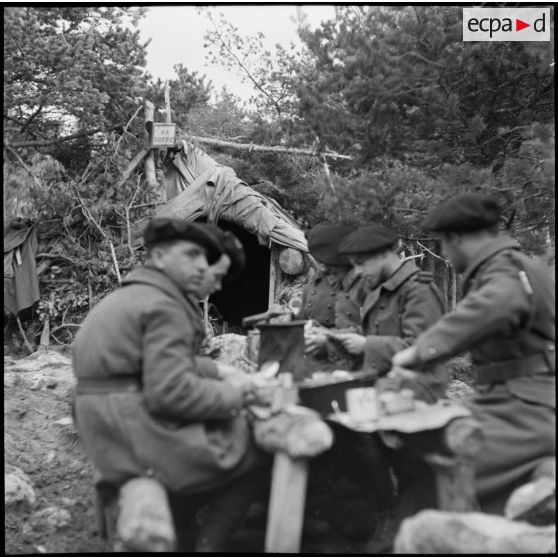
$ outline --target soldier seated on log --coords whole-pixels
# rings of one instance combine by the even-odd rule
[[[144,234],[147,257],[146,266],[135,268],[122,282],[122,286],[102,300],[85,319],[74,343],[73,360],[76,378],[75,416],[79,433],[96,471],[98,486],[104,488],[103,494],[114,496],[120,486],[134,477],[150,476],[160,481],[168,491],[178,534],[179,550],[189,550],[187,524],[193,517],[200,501],[207,502],[207,494],[212,494],[212,504],[196,545],[198,551],[223,551],[229,536],[245,514],[256,477],[268,460],[253,444],[250,428],[243,410],[248,403],[262,401],[250,376],[233,367],[216,363],[197,354],[204,335],[196,300],[210,266],[221,259],[223,269],[228,267],[220,242],[205,226],[174,219],[152,219]]]
[[[346,224],[320,224],[311,229],[307,236],[309,251],[318,262],[320,267],[314,277],[307,281],[303,289],[301,306],[296,318],[313,321],[314,327],[305,334],[306,370],[308,374],[314,371],[324,371],[338,369],[355,369],[358,365],[358,361],[345,351],[341,345],[328,337],[323,330],[332,328],[356,330],[360,323],[360,279],[352,271],[348,257],[338,254],[339,243],[354,229]]]
[[[555,455],[555,286],[549,268],[539,261],[524,254],[516,242],[498,230],[501,209],[493,198],[478,194],[463,194],[443,203],[430,214],[423,225],[424,229],[441,232],[442,251],[462,278],[463,297],[455,309],[419,335],[414,344],[395,354],[392,359],[395,366],[416,370],[428,369],[465,350],[471,353],[476,380],[476,394],[466,403],[484,433],[485,441],[475,460],[477,494],[482,510],[499,514],[509,493],[520,484],[527,482],[534,469],[547,458]]]

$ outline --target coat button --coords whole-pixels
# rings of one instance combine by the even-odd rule
[[[151,477],[154,475],[154,470],[151,468],[150,468],[146,470],[146,476]]]
[[[430,355],[434,355],[438,352],[437,351],[435,348],[431,347],[430,346],[427,350],[428,354]]]

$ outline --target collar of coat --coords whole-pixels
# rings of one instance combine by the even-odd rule
[[[402,263],[392,274],[387,280],[380,284],[377,288],[385,289],[391,291],[395,290],[411,276],[420,271],[412,260],[407,261]]]
[[[508,236],[501,236],[494,239],[494,240],[484,246],[479,252],[476,257],[463,274],[463,285],[465,286],[471,279],[476,270],[486,261],[499,252],[508,249],[518,249],[520,248],[517,242]]]
[[[183,303],[188,303],[196,310],[196,303],[192,297],[185,296],[172,281],[162,272],[154,268],[145,266],[133,269],[122,281],[122,286],[139,283],[153,286],[159,289]]]
[[[320,270],[316,273],[315,280],[315,285],[321,281],[326,280],[332,288],[336,288],[340,285],[345,289],[349,287],[353,284],[355,277],[354,273],[352,268],[340,279],[332,274],[328,274]]]

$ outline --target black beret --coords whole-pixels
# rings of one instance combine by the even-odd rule
[[[501,208],[495,199],[487,195],[471,193],[466,193],[451,198],[444,202],[430,213],[422,224],[423,230],[440,231],[472,231],[489,227],[497,223],[501,214]]]
[[[327,265],[344,266],[349,266],[350,264],[348,257],[339,253],[339,246],[345,237],[353,231],[355,228],[344,224],[319,224],[311,229],[307,234],[307,238],[309,250],[312,256],[322,263]]]
[[[238,277],[243,271],[246,261],[246,257],[243,246],[236,236],[230,232],[217,229],[218,233],[218,237],[224,253],[230,258],[231,264],[226,277],[226,281],[228,282]]]
[[[395,232],[380,224],[374,224],[358,229],[348,236],[342,243],[339,249],[343,254],[372,254],[393,246],[399,238]]]
[[[206,250],[208,263],[211,265],[219,259],[222,253],[222,249],[216,236],[205,225],[174,218],[153,218],[146,227],[143,237],[145,246],[149,247],[161,242],[176,240],[186,240],[198,244]]]

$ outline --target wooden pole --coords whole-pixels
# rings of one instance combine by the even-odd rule
[[[153,188],[157,188],[157,183],[155,171],[155,164],[153,150],[148,147],[148,152],[144,159],[144,165],[145,177],[148,187]],[[144,120],[147,137],[147,141],[149,145],[154,119],[154,105],[151,101],[145,100],[144,107]]]
[[[166,80],[165,87],[165,94],[166,116],[166,123],[172,123],[171,116],[170,93],[170,85],[168,80]]]

